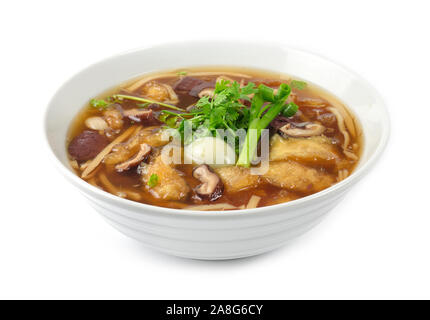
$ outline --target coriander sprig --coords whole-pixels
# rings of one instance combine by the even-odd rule
[[[245,129],[248,122],[249,113],[247,109],[240,100],[245,100],[250,101],[249,95],[253,94],[257,91],[254,83],[250,83],[241,88],[239,83],[235,81],[232,84],[230,81],[222,80],[216,83],[213,97],[204,96],[195,105],[195,107],[190,111],[194,116],[192,120],[193,127],[197,127],[202,125],[206,127],[215,134],[216,129],[222,129],[227,130],[232,133],[236,130],[243,128]]]

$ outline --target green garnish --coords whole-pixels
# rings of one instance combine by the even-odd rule
[[[296,80],[292,80],[290,84],[292,88],[299,89],[297,90],[302,90],[306,88],[307,87],[307,83],[303,81]]]
[[[181,114],[173,112],[167,110],[163,110],[164,111],[161,111],[159,117],[158,115],[158,120],[159,120],[165,123],[168,127],[173,128],[177,128],[178,124],[178,122],[183,120],[184,118]]]
[[[145,103],[138,104],[136,105],[140,108],[144,108],[148,107],[151,103],[147,102]]]
[[[232,135],[235,139],[239,139],[236,135],[235,131],[239,129],[246,129],[248,124],[249,116],[249,109],[239,100],[245,100],[250,101],[249,95],[258,91],[255,87],[255,83],[251,83],[241,88],[239,83],[235,81],[232,84],[230,81],[222,80],[216,83],[214,91],[214,97],[203,96],[196,104],[194,108],[186,114],[180,114],[180,118],[186,118],[190,123],[193,131],[200,127],[206,128],[215,137],[218,130],[226,130],[228,135]],[[185,121],[180,121],[178,128],[183,138]]]
[[[167,127],[178,129],[185,144],[189,143],[194,137],[217,136],[219,130],[225,130],[227,142],[232,136],[236,144],[236,151],[239,156],[236,165],[249,167],[255,154],[262,130],[267,128],[271,121],[280,114],[286,117],[291,117],[297,112],[298,106],[293,102],[285,103],[291,92],[291,87],[302,89],[306,87],[306,82],[293,80],[290,85],[282,83],[275,94],[274,89],[262,84],[257,87],[251,82],[243,87],[236,81],[221,80],[215,84],[213,97],[205,96],[199,99],[190,111],[186,112],[182,108],[140,97],[120,94],[114,95],[106,100],[91,99],[90,104],[94,107],[106,108],[110,103],[106,101],[120,102],[125,99],[141,102],[138,107],[146,109],[151,103],[177,111],[163,110],[157,116],[158,120],[165,123]],[[153,187],[157,185],[159,178],[153,173],[148,181],[148,186]],[[185,123],[189,123],[193,132],[193,137],[185,137]],[[246,131],[246,138],[242,146],[238,143],[240,139],[238,132],[241,129]]]
[[[286,117],[290,117],[292,116],[297,112],[299,107],[294,102],[290,102],[289,104],[285,106],[284,110],[282,111],[282,115]]]
[[[126,99],[141,102],[148,103],[148,105],[151,104],[157,104],[161,106],[175,110],[183,111],[183,109],[177,107],[172,105],[167,104],[152,100],[144,98],[133,96],[119,94],[111,96],[113,99],[120,100]]]
[[[261,135],[261,131],[266,128],[273,119],[280,113],[285,110],[290,110],[289,105],[285,105],[285,102],[291,92],[291,87],[283,82],[279,87],[278,91],[275,95],[273,89],[261,84],[258,89],[253,98],[251,104],[249,121],[247,134],[245,142],[239,155],[239,158],[236,164],[240,166],[249,167],[256,151],[259,139]],[[256,134],[250,134],[251,130],[256,130]],[[293,110],[291,107],[291,114]]]
[[[158,183],[159,182],[159,178],[157,174],[152,174],[149,179],[147,183],[150,188],[154,188]]]
[[[178,74],[176,75],[181,76],[185,76],[189,73],[186,71],[180,71],[176,73]]]
[[[110,103],[109,103],[102,99],[91,99],[90,101],[90,105],[95,108],[101,108],[103,109],[107,107]]]
[[[254,83],[250,82],[245,87],[240,87],[240,83],[223,80],[216,83],[213,97],[206,96],[199,99],[192,110],[187,113],[177,113],[165,110],[161,112],[159,119],[165,123],[169,127],[178,129],[184,139],[185,123],[189,123],[194,134],[198,136],[217,135],[217,130],[225,130],[228,137],[231,136],[235,139],[237,149],[239,146],[238,141],[240,137],[236,134],[236,130],[243,129],[248,132],[246,138],[241,150],[236,150],[239,155],[237,165],[249,167],[254,156],[262,130],[266,128],[273,119],[281,113],[285,116],[290,117],[297,112],[298,106],[293,103],[286,104],[285,102],[291,92],[290,86],[286,84],[281,84],[276,95],[272,88],[262,85],[256,88]],[[244,106],[243,101],[251,102],[251,107]],[[253,129],[257,130],[256,135],[250,133],[249,129]],[[191,141],[184,141],[185,145]],[[202,127],[206,129],[199,132]],[[252,99],[248,96],[254,95]]]

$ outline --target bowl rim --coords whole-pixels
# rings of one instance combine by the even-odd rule
[[[344,65],[316,53],[306,50],[295,48],[282,42],[264,41],[259,41],[205,40],[191,40],[189,41],[173,41],[152,45],[140,47],[115,54],[88,65],[68,78],[54,93],[45,108],[43,118],[43,126],[45,146],[49,151],[50,157],[57,168],[72,184],[105,200],[109,200],[119,206],[131,208],[141,214],[160,214],[178,217],[233,217],[251,214],[256,215],[267,213],[267,211],[287,212],[289,208],[298,207],[307,202],[326,197],[331,194],[342,190],[356,182],[366,174],[375,164],[387,146],[391,130],[391,124],[389,114],[385,103],[378,91],[364,78]],[[86,182],[70,170],[55,154],[49,142],[48,119],[53,102],[59,92],[82,73],[96,65],[108,63],[116,58],[155,48],[160,48],[178,45],[206,44],[231,44],[247,46],[271,46],[278,47],[304,55],[308,55],[335,65],[361,82],[369,93],[377,100],[383,125],[381,137],[375,150],[368,160],[355,169],[347,178],[317,193],[287,202],[263,207],[248,209],[201,211],[161,207],[134,201],[122,198],[100,189]],[[356,114],[359,120],[361,115]]]

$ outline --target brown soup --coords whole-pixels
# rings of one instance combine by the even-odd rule
[[[163,207],[199,210],[229,210],[260,207],[291,201],[320,191],[348,177],[358,163],[362,146],[362,134],[358,121],[343,104],[329,93],[309,83],[280,74],[245,68],[219,68],[190,68],[148,75],[127,82],[91,100],[72,121],[66,143],[71,164],[77,175],[89,183],[105,191],[130,200]],[[205,136],[194,138],[202,143],[194,145],[198,153],[205,153],[213,145],[222,145],[228,140],[212,137],[217,129],[224,129],[237,142],[239,138],[236,133],[239,128],[245,133],[244,145],[230,145],[230,162],[226,165],[205,164],[192,153],[190,161],[186,162],[184,154],[191,143],[184,132],[184,126],[189,123],[194,134],[199,133],[197,126],[204,126],[208,131]],[[250,164],[252,157],[246,156],[246,151],[252,155],[254,151],[261,155],[265,141],[251,135],[252,128],[268,130],[268,169],[256,175],[252,170],[259,165]],[[167,128],[173,128],[181,138],[175,145],[181,152],[180,163],[172,164],[165,163],[162,156],[164,148],[172,143],[172,139],[163,135]]]

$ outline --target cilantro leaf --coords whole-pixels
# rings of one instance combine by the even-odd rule
[[[151,175],[147,183],[150,188],[154,188],[158,183],[159,182],[159,178],[157,174],[156,175],[155,173]]]
[[[106,108],[109,104],[109,103],[102,99],[91,99],[90,101],[90,105],[95,108],[102,108],[102,109]]]
[[[172,112],[162,111],[158,117],[158,121],[159,120],[165,123],[168,127],[172,128],[176,128],[178,120],[180,117],[179,115]]]
[[[307,87],[307,83],[305,81],[293,80],[292,80],[290,84],[291,87],[296,89],[301,90],[305,89]]]

